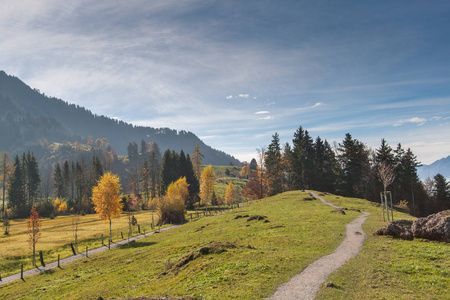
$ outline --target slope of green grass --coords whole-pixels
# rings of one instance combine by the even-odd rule
[[[368,236],[359,255],[330,276],[328,280],[336,284],[337,288],[330,288],[322,287],[318,294],[318,299],[450,299],[450,245],[446,243],[432,242],[424,240],[405,241],[383,236],[373,236],[372,233],[386,224],[382,219],[382,213],[377,204],[358,199],[352,199],[329,195],[324,198],[341,207],[349,206],[368,211],[372,214],[362,226]],[[410,216],[394,212],[394,219],[415,219]]]
[[[357,216],[357,212],[350,212],[346,215],[332,214],[329,207],[322,204],[317,200],[308,201],[303,199],[309,194],[298,192],[291,192],[254,202],[247,207],[219,216],[204,218],[169,231],[149,236],[128,246],[103,253],[65,266],[60,270],[27,278],[24,282],[16,282],[0,288],[0,298],[16,297],[21,298],[66,299],[109,297],[164,296],[193,296],[205,299],[259,299],[269,296],[278,286],[300,271],[310,263],[323,255],[333,252],[343,238],[340,234],[345,233],[345,225]],[[161,275],[164,271],[189,253],[213,242],[228,242],[236,246],[218,254],[202,255],[180,268]],[[246,218],[234,219],[238,215],[265,215],[270,222],[258,221],[247,222]]]
[[[295,191],[253,202],[249,206],[218,216],[203,218],[169,231],[152,235],[126,246],[99,254],[52,271],[0,287],[0,298],[39,299],[95,299],[100,296],[104,298],[121,298],[143,296],[192,296],[204,299],[260,299],[270,296],[279,285],[301,271],[311,262],[326,254],[333,252],[342,240],[346,224],[360,214],[349,210],[346,215],[330,213],[332,209],[316,200],[305,200],[309,194]],[[342,207],[357,208],[371,213],[362,227],[368,236],[360,254],[333,274],[328,280],[336,284],[337,288],[320,288],[318,299],[449,299],[448,292],[450,269],[450,244],[422,241],[402,241],[382,236],[371,236],[372,232],[386,224],[382,219],[381,209],[377,204],[358,199],[324,195],[328,201]],[[213,253],[195,256],[198,251],[212,242],[228,243],[235,247]],[[270,222],[258,221],[247,222],[246,218],[234,219],[238,215],[265,215]],[[190,255],[194,259],[177,269],[176,263]],[[405,214],[395,213],[394,218],[413,218]]]

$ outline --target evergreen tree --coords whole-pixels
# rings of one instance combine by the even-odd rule
[[[272,137],[272,141],[265,153],[265,162],[268,179],[269,195],[275,195],[283,191],[283,177],[282,168],[281,151],[279,141],[279,136],[276,132]]]
[[[446,179],[443,175],[439,174],[437,174],[434,178],[434,182],[435,182],[434,186],[433,195],[434,200],[441,203],[442,204],[441,208],[444,209],[449,209],[450,207],[450,186]]]
[[[151,184],[150,188],[151,190],[151,199],[155,198],[156,194],[157,187],[159,186],[160,172],[160,167],[159,160],[155,151],[152,151],[150,155],[149,161],[150,177]]]
[[[281,160],[282,160],[282,171],[284,175],[284,182],[285,188],[288,192],[289,191],[293,189],[293,178],[292,157],[292,151],[289,143],[285,143]]]
[[[342,170],[341,177],[339,180],[339,191],[343,196],[363,197],[367,197],[367,189],[369,186],[370,178],[374,176],[373,171],[370,167],[369,156],[368,150],[364,144],[356,139],[351,139],[353,138],[348,132],[342,144],[339,144],[339,160]]]
[[[257,162],[255,158],[252,158],[251,162],[250,163],[250,170],[256,171],[257,169]]]
[[[147,152],[147,144],[142,138],[141,143],[141,155],[145,155]]]
[[[25,186],[27,194],[27,200],[30,208],[32,207],[38,197],[41,180],[39,171],[39,167],[36,159],[33,153],[28,152],[27,156],[23,155],[23,160],[22,164],[25,172]]]
[[[189,193],[188,202],[186,205],[188,208],[192,208],[198,197],[198,195],[200,191],[200,184],[198,178],[196,177],[192,162],[191,161],[190,156],[191,155],[187,154],[186,161],[186,166],[183,168],[185,173],[182,175],[186,177],[186,181],[188,185],[188,189]]]
[[[29,209],[26,199],[25,174],[23,166],[18,156],[16,156],[13,166],[13,173],[11,179],[11,181],[8,192],[9,201],[8,203],[8,207],[14,210],[17,217],[24,217],[28,215]]]
[[[66,198],[66,190],[64,184],[64,180],[61,168],[59,164],[60,163],[57,163],[53,176],[54,186],[56,193],[56,197],[61,198]]]

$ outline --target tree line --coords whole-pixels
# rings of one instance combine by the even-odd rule
[[[254,198],[260,198],[295,189],[310,189],[333,193],[349,197],[357,197],[376,202],[380,202],[380,193],[383,189],[383,185],[380,179],[380,168],[382,164],[393,171],[392,181],[389,185],[389,189],[392,193],[395,202],[406,201],[412,213],[417,216],[423,216],[441,210],[450,208],[450,191],[449,184],[442,175],[438,174],[426,184],[421,182],[417,174],[417,167],[421,165],[410,148],[404,149],[400,143],[394,150],[383,138],[378,149],[372,149],[362,142],[352,137],[350,133],[346,134],[342,142],[331,146],[327,141],[317,137],[314,141],[307,130],[300,126],[296,131],[291,143],[287,143],[281,146],[278,133],[275,133],[269,146],[258,149],[259,163],[257,169],[253,172],[245,190],[248,195]]]

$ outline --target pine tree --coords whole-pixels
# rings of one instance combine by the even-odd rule
[[[61,198],[66,198],[66,192],[64,184],[64,180],[61,168],[58,162],[57,164],[53,175],[54,187],[56,191],[56,197]]]
[[[283,179],[281,155],[281,151],[279,141],[279,136],[276,132],[272,137],[272,142],[268,147],[265,153],[265,162],[268,179],[269,195],[275,195],[283,191]]]
[[[8,208],[13,208],[18,218],[19,217],[24,217],[28,214],[29,210],[27,203],[27,199],[25,183],[25,174],[23,166],[18,156],[16,156],[13,167],[13,173],[11,179],[11,183],[9,187],[8,194],[9,200],[8,204]]]

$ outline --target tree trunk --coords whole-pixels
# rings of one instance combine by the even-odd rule
[[[112,241],[112,237],[111,222],[111,218],[109,218],[110,232],[110,244]]]

